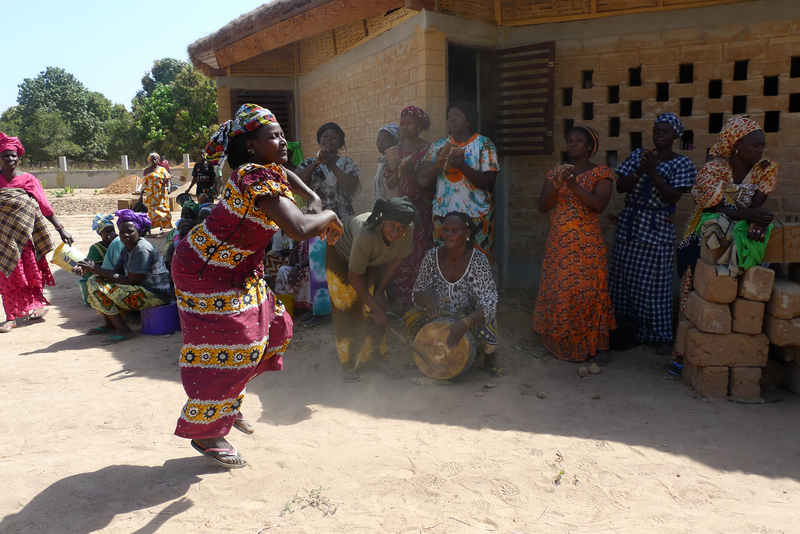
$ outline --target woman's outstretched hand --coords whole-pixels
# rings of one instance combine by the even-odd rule
[[[90,259],[86,259],[77,263],[77,266],[74,272],[80,276],[82,276],[87,272],[92,272],[96,267],[96,262]]]
[[[336,219],[329,224],[320,236],[320,238],[326,240],[327,244],[334,245],[341,237],[343,233],[343,229],[342,224],[337,216]]]
[[[67,232],[63,227],[58,229],[58,232],[62,241],[63,242],[69,245],[73,244],[74,240],[69,232]]]

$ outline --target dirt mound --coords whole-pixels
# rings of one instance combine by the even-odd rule
[[[101,191],[101,194],[133,194],[138,180],[140,177],[136,175],[131,174],[116,181]]]

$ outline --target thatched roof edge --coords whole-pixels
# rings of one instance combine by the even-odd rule
[[[215,32],[188,45],[187,50],[190,60],[196,65],[200,62],[206,63],[203,58],[224,47],[232,44],[249,35],[256,33],[287,19],[329,2],[331,0],[274,0],[238,17]]]

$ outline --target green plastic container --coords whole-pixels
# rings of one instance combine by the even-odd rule
[[[88,299],[88,290],[87,285],[88,279],[80,279],[76,281],[79,285],[83,302],[85,306],[89,306]]]

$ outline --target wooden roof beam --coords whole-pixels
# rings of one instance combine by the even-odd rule
[[[260,54],[347,24],[405,6],[406,0],[372,0],[365,2],[350,0],[335,0],[323,5],[264,29],[260,30],[214,52],[220,68],[224,68]]]

